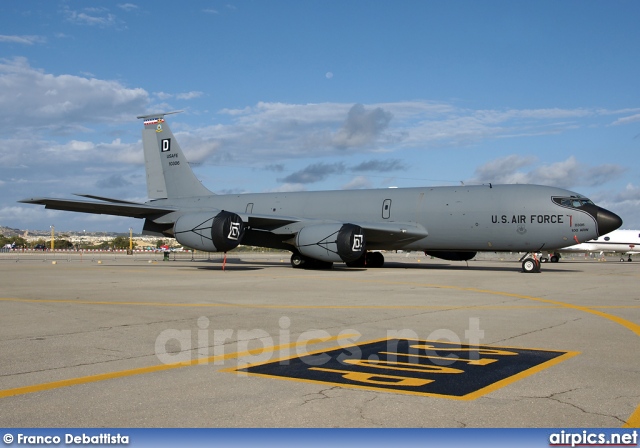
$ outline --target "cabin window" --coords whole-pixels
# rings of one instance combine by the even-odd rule
[[[570,197],[571,198],[561,197],[553,197],[552,199],[555,203],[560,205],[564,207],[573,208],[578,208],[582,207],[586,205],[595,205],[592,201],[586,198]]]

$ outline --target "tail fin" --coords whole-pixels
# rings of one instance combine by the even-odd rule
[[[214,194],[200,183],[190,167],[178,143],[164,119],[165,115],[173,114],[179,112],[171,112],[140,116],[136,117],[144,120],[144,128],[142,132],[148,193],[149,199],[178,198],[209,195]]]

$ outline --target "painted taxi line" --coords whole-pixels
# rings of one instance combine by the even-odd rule
[[[598,309],[614,309],[637,308],[637,306],[582,306],[560,301],[525,295],[521,294],[459,286],[431,284],[418,282],[408,282],[374,279],[351,279],[336,277],[331,277],[332,280],[348,282],[382,284],[391,285],[404,285],[471,292],[529,300],[537,303],[537,306],[503,305],[447,307],[452,310],[466,308],[502,309],[531,308],[567,308],[597,316],[613,322],[629,330],[637,336],[640,336],[640,325],[623,318],[602,311]],[[103,302],[67,300],[28,299],[12,298],[0,298],[0,301],[31,302],[70,303],[93,305],[116,305],[151,306],[198,307],[214,306],[247,307],[284,309],[289,308],[332,308],[336,309],[345,308],[363,308],[374,309],[378,308],[419,309],[432,308],[428,306],[339,306],[271,305],[263,306],[255,304],[191,304],[139,302]],[[636,409],[622,427],[640,427],[640,405]],[[330,278],[324,277],[320,279],[310,276],[303,276],[309,279],[326,281]],[[287,278],[292,277],[287,275],[277,278]],[[0,399],[3,395],[4,391],[0,391]]]
[[[262,353],[265,349],[253,349],[240,352],[196,358],[189,361],[155,365],[151,366],[92,375],[20,387],[10,389],[0,390],[0,399],[4,398],[77,385],[97,382],[136,375],[145,374],[186,367],[210,364],[215,364],[226,360],[251,356]],[[317,338],[310,340],[299,341],[271,347],[271,350],[277,351],[292,348],[305,347],[311,344],[324,342],[328,342],[356,337],[356,334],[341,334],[336,336],[319,339]]]

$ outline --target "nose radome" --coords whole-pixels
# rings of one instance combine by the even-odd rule
[[[622,225],[623,221],[618,215],[600,207],[598,207],[596,220],[598,225],[598,232],[599,236],[609,233],[617,229]]]

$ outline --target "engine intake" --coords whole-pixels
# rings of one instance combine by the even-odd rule
[[[176,240],[182,245],[196,249],[211,252],[226,252],[235,248],[240,244],[244,235],[245,229],[244,223],[239,215],[231,212],[223,211],[212,217],[210,213],[198,213],[183,215],[174,223],[174,232]]]
[[[349,262],[354,261],[361,257],[365,251],[365,241],[364,234],[361,227],[351,224],[347,224],[331,223],[314,225],[302,228],[298,233],[295,240],[295,246],[301,254],[307,257],[328,262]]]

